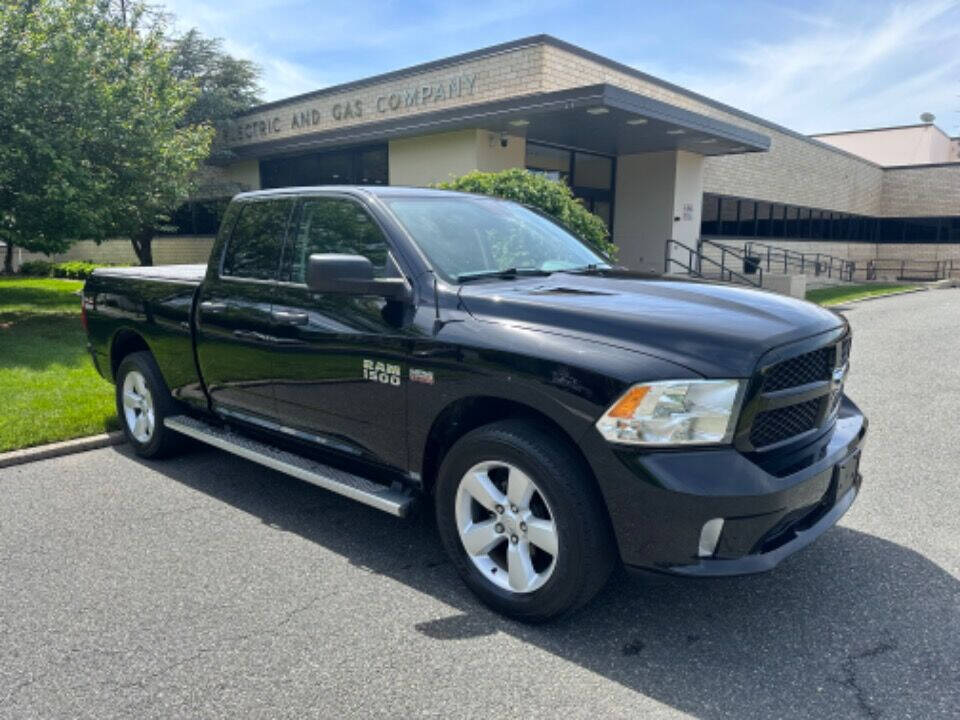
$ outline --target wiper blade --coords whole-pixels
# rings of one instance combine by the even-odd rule
[[[458,283],[463,283],[481,279],[497,278],[506,279],[515,278],[519,276],[548,276],[552,272],[533,268],[514,268],[510,268],[466,273],[458,275],[456,279]]]
[[[570,268],[562,270],[561,272],[575,274],[601,274],[616,269],[611,265],[592,263],[584,266]]]

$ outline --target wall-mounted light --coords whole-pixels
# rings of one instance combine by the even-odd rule
[[[589,114],[594,115],[608,114],[609,109],[605,107],[594,107],[593,108],[589,108],[585,111]]]
[[[672,129],[666,131],[666,134],[671,135],[682,135],[686,133],[686,131],[682,129]]]
[[[632,118],[634,119],[626,120],[626,124],[634,126],[642,125],[647,124],[648,120],[647,118]]]
[[[529,120],[521,119],[514,120],[510,120],[508,124],[512,126],[518,127],[522,127],[526,126],[530,124]]]

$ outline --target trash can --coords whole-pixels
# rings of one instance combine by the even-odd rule
[[[743,266],[744,274],[749,275],[756,274],[758,268],[761,260],[760,256],[752,255],[745,255],[743,259]]]

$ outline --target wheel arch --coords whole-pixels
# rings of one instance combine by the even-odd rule
[[[596,477],[576,438],[569,430],[540,410],[518,401],[490,395],[477,395],[457,399],[449,403],[435,418],[430,428],[424,445],[421,466],[423,490],[432,494],[438,471],[448,451],[456,441],[473,430],[500,420],[513,419],[525,419],[546,429],[553,435],[566,441],[572,452],[576,454],[591,482],[596,485]]]
[[[152,353],[151,349],[141,334],[133,330],[124,328],[116,332],[111,339],[109,356],[111,379],[116,382],[116,375],[120,364],[125,357],[135,352],[145,351]]]

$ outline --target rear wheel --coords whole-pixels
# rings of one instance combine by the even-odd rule
[[[119,365],[116,378],[116,400],[118,416],[127,439],[138,455],[149,458],[157,458],[170,455],[181,447],[184,438],[163,425],[164,418],[177,414],[176,405],[150,352],[141,351],[127,355]]]
[[[604,585],[615,563],[615,549],[605,508],[595,484],[580,459],[544,429],[525,421],[507,421],[485,426],[467,434],[452,447],[441,466],[436,489],[436,510],[441,537],[446,549],[467,585],[487,604],[506,615],[529,622],[549,620],[569,612],[588,602]]]

